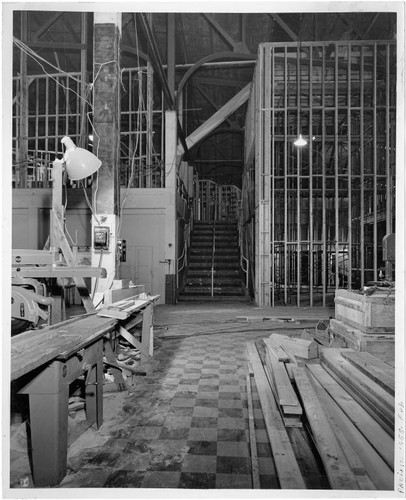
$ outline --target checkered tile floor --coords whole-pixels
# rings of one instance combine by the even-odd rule
[[[205,489],[224,488],[231,489],[252,488],[246,383],[247,365],[245,349],[247,335],[239,333],[197,336],[176,340],[165,340],[155,356],[159,363],[153,373],[142,379],[134,392],[126,400],[117,417],[118,424],[105,445],[96,452],[87,454],[79,470],[66,476],[60,487],[86,486],[90,487],[135,488],[201,488]],[[257,446],[261,488],[278,488],[274,465],[255,386],[253,392]],[[263,334],[256,336],[251,333],[250,339],[263,338]]]

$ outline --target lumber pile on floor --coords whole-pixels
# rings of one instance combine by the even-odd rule
[[[300,417],[303,411],[292,385],[288,374],[285,367],[285,362],[291,361],[289,356],[280,354],[284,352],[283,349],[276,345],[269,339],[264,339],[265,347],[265,364],[264,368],[271,388],[280,411],[282,419],[286,427],[302,427],[302,423]]]
[[[250,362],[262,409],[281,488],[303,488],[304,466],[292,450],[292,432],[304,432],[314,444],[314,454],[321,462],[330,488],[344,490],[394,490],[394,369],[368,353],[354,351],[350,349],[322,347],[313,340],[292,338],[274,334],[257,347],[254,342],[247,342],[248,358]],[[289,429],[300,425],[304,428]],[[289,466],[285,464],[288,456]]]

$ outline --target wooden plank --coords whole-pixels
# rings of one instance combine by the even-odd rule
[[[366,375],[375,382],[382,387],[393,396],[395,395],[395,385],[394,368],[371,354],[367,352],[359,352],[348,349],[341,349],[340,351],[342,356]]]
[[[322,363],[323,368],[327,371],[338,384],[342,386],[349,395],[378,423],[387,433],[392,439],[394,436],[394,427],[393,420],[391,421],[391,417],[386,414],[384,410],[377,406],[376,400],[372,401],[369,396],[356,389],[348,383],[343,382],[341,375],[338,374],[326,364]]]
[[[283,363],[279,362],[272,356],[267,355],[267,361],[270,363],[271,371],[278,397],[278,401],[280,405],[284,405],[295,406],[300,408],[301,406],[291,384],[290,380],[288,376]]]
[[[266,427],[281,488],[286,489],[305,489],[305,484],[303,479],[287,433],[281,418],[271,391],[258,353],[254,342],[247,342],[247,350],[254,372],[255,380],[260,400]]]
[[[119,325],[118,331],[121,336],[136,348],[143,354],[148,357],[149,355],[149,349],[147,348],[140,342],[129,332],[123,327]]]
[[[11,380],[14,380],[27,373],[48,363],[52,360],[58,358],[65,358],[84,347],[113,329],[117,321],[113,319],[99,318],[95,315],[90,314],[78,318],[37,330],[31,330],[15,336],[11,340]]]
[[[284,335],[274,333],[270,337],[270,339],[279,345],[285,350],[288,350],[288,352],[305,359],[312,359],[318,357],[318,347],[316,342],[298,338],[291,338]]]
[[[260,489],[260,487],[258,461],[256,442],[255,428],[254,423],[254,416],[252,396],[251,379],[251,375],[247,374],[246,378],[247,390],[248,411],[249,423],[250,448],[251,454],[251,469],[252,477],[253,489]]]
[[[281,346],[274,342],[273,342],[271,338],[264,338],[263,340],[270,354],[275,357],[278,361],[288,362],[291,360],[290,359],[289,355],[285,352]]]
[[[111,289],[104,292],[104,305],[110,305],[119,301],[129,298],[134,297],[139,294],[144,292],[144,286],[139,285],[137,286],[118,289]]]
[[[266,365],[263,367],[271,389],[275,399],[281,417],[285,427],[302,427],[302,423],[300,418],[302,413],[302,409],[296,406],[288,406],[284,407],[278,403],[278,396],[272,375],[271,369]],[[285,408],[287,408],[288,412],[285,412]]]
[[[374,414],[378,414],[392,429],[394,425],[394,406],[395,404],[394,397],[379,385],[354,367],[354,366],[343,358],[339,349],[324,349],[321,354],[322,362],[327,365],[329,369],[337,375],[346,388],[352,392],[363,404],[367,405]]]
[[[326,385],[334,383],[334,381],[328,373],[319,365],[309,365],[308,368],[311,374],[318,385],[315,385],[316,391],[328,415],[332,417],[349,442],[374,483],[377,489],[384,490],[393,490],[394,484],[394,474],[378,453],[337,403],[331,396],[326,389]],[[323,391],[317,390],[322,387]]]
[[[347,416],[353,424],[363,435],[382,458],[389,467],[393,470],[394,464],[394,441],[389,435],[374,419],[367,411],[344,390],[336,380],[332,377],[321,367],[314,365],[309,365],[308,369],[318,378],[321,369],[325,374],[323,377],[323,386],[328,393]]]
[[[188,148],[191,148],[201,141],[224,121],[233,113],[239,109],[248,99],[250,92],[250,84],[248,84],[214,114],[186,138],[186,143]],[[180,144],[178,147],[178,154],[183,154],[184,149]]]
[[[331,487],[335,489],[358,490],[359,486],[354,474],[350,468],[346,458],[328,421],[327,417],[306,373],[305,368],[299,367],[295,367],[293,371],[296,383],[300,393],[311,430]]]
[[[328,395],[314,376],[310,373],[309,377],[316,392],[317,396],[323,405],[325,411],[330,424],[337,438],[344,453],[361,489],[366,490],[372,490],[376,488],[366,471],[364,466],[359,457],[350,444],[343,431],[334,418],[334,414],[331,410],[331,406],[324,400],[328,398]],[[324,399],[322,393],[325,392],[325,399]]]

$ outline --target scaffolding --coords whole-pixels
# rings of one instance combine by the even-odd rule
[[[255,272],[254,294],[259,306],[278,304],[325,305],[333,299],[336,288],[360,289],[369,281],[376,281],[383,265],[382,256],[382,238],[394,230],[395,134],[396,108],[396,56],[394,42],[352,42],[265,44],[260,46],[246,120],[244,185],[242,199],[251,200],[244,208],[246,248],[252,248]],[[300,147],[293,144],[300,134],[307,142],[307,146]]]
[[[61,156],[63,152],[60,140],[65,135],[70,136],[77,146],[92,150],[92,134],[98,134],[93,130],[92,93],[92,86],[83,82],[81,78],[81,72],[32,75],[22,81],[21,76],[13,77],[13,188],[43,188],[50,187],[52,182],[51,170],[53,161],[57,155]],[[124,68],[121,77],[121,100],[120,185],[138,188],[164,187],[165,178],[161,153],[163,149],[163,120],[162,97],[159,91],[154,93],[154,80],[151,65],[139,68]],[[70,182],[72,188],[78,183]]]

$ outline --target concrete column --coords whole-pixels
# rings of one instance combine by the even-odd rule
[[[94,12],[93,52],[93,97],[94,115],[93,120],[94,152],[103,163],[93,184],[93,197],[95,214],[92,218],[92,265],[107,268],[107,279],[93,280],[94,302],[96,306],[103,297],[103,292],[109,289],[112,281],[115,277],[116,263],[117,228],[119,223],[120,203],[119,165],[120,123],[120,67],[121,13]],[[108,249],[100,251],[94,251],[94,230],[96,226],[107,226],[109,234],[109,242]]]
[[[168,193],[167,199],[168,203],[166,210],[165,249],[165,303],[170,304],[175,304],[177,261],[177,233],[176,210],[177,176],[177,165],[178,161],[177,152],[177,119],[175,111],[166,111],[165,116],[165,188]]]

